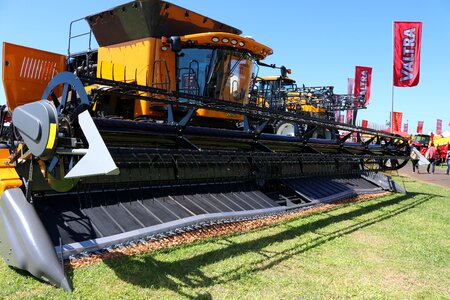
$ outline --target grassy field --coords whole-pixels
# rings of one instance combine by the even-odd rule
[[[117,298],[140,299],[198,298],[203,299],[228,299],[327,298],[446,299],[450,298],[450,190],[435,186],[425,185],[406,177],[395,177],[396,181],[406,186],[409,195],[396,194],[345,205],[336,208],[281,222],[249,232],[209,239],[191,244],[128,257],[124,256],[90,266],[67,271],[75,289],[72,293],[67,293],[10,269],[1,260],[0,265],[0,299],[28,298],[111,299]]]

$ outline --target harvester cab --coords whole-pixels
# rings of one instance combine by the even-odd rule
[[[246,37],[240,36],[240,30],[209,18],[163,1],[135,1],[110,10],[86,17],[99,46],[97,55],[77,55],[73,61],[75,70],[82,70],[77,75],[84,76],[88,75],[86,70],[92,73],[92,68],[85,68],[85,61],[91,59],[89,66],[95,66],[95,77],[104,79],[150,87],[168,92],[175,92],[178,96],[173,100],[178,103],[172,107],[175,120],[181,120],[190,109],[181,103],[193,101],[191,97],[204,97],[218,99],[243,105],[247,103],[254,60],[261,60],[273,53],[270,48]],[[100,116],[117,116],[135,119],[167,120],[167,106],[146,100],[131,100],[109,94],[98,97],[94,111]],[[236,124],[243,121],[243,115],[228,113],[200,108],[191,114],[191,124],[206,126],[216,126],[235,129]],[[151,93],[140,93],[140,96],[152,97]]]
[[[262,76],[256,78],[255,82],[256,100],[256,104],[259,106],[271,108],[276,109],[282,109],[285,107],[285,103],[286,93],[291,91],[295,91],[297,88],[296,81],[288,77],[280,76]]]
[[[214,224],[279,214],[361,194],[401,188],[376,172],[403,167],[409,156],[409,146],[406,139],[388,133],[337,123],[283,103],[282,108],[248,103],[254,63],[271,54],[271,49],[249,38],[242,37],[238,29],[164,1],[142,0],[131,2],[85,18],[100,47],[81,53],[57,54],[7,43],[3,45],[3,78],[8,110],[12,115],[11,125],[5,127],[6,109],[1,113],[0,184],[0,252],[7,263],[68,290],[72,288],[61,266],[61,260],[123,247]],[[268,133],[267,128],[277,121],[311,129],[294,135]],[[286,78],[277,82],[302,105],[304,91],[296,88],[293,81]],[[327,128],[331,132],[345,130],[349,135],[331,138],[314,135],[315,128]],[[356,143],[347,141],[353,135],[369,137]],[[266,95],[262,93],[260,103],[266,103]],[[236,123],[243,123],[242,128],[237,129]],[[397,164],[386,164],[394,159]]]

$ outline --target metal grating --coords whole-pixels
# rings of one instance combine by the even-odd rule
[[[312,177],[289,179],[282,180],[283,183],[294,191],[299,197],[308,202],[326,202],[335,201],[352,197],[359,194],[378,193],[383,189],[359,176],[341,176],[339,177]]]
[[[220,213],[259,210],[279,206],[278,204],[263,193],[255,185],[231,183],[233,184],[213,184],[193,186],[175,186],[117,191],[95,191],[65,194],[63,197],[56,195],[35,199],[35,206],[55,245],[59,245],[61,236],[62,244],[78,242],[110,236],[200,215]]]
[[[210,221],[267,215],[273,213],[280,213],[292,209],[304,209],[312,206],[349,198],[361,194],[382,192],[382,188],[357,175],[341,176],[329,177],[307,177],[276,180],[267,182],[262,186],[250,183],[222,183],[150,187],[146,188],[133,188],[118,190],[82,190],[72,193],[48,195],[34,198],[34,205],[53,242],[56,251],[62,247],[63,256],[67,258],[71,255],[86,251],[93,251],[156,234]]]

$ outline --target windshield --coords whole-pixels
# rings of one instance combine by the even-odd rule
[[[257,82],[257,87],[259,91],[267,93],[267,92],[274,91],[283,91],[287,92],[294,91],[297,89],[297,85],[295,83],[278,79],[279,80],[261,80]]]
[[[247,97],[253,64],[252,58],[248,53],[230,49],[187,48],[180,51],[177,57],[177,68],[178,90],[183,93],[239,102],[247,101]]]
[[[416,135],[413,140],[414,142],[418,142],[422,144],[428,144],[430,140],[430,136],[424,135]]]
[[[296,84],[291,82],[287,82],[283,81],[282,84],[282,90],[289,91],[287,92],[296,90],[297,86]]]

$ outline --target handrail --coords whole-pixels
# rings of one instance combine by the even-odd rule
[[[89,30],[89,32],[86,32],[72,36],[72,28],[73,24],[81,21],[85,19],[84,18],[80,18],[80,19],[75,20],[70,23],[69,28],[68,48],[67,52],[68,54],[68,59],[72,58],[71,57],[71,40],[80,37],[89,35],[89,40],[88,49],[89,53],[91,50],[92,34],[92,30]]]

